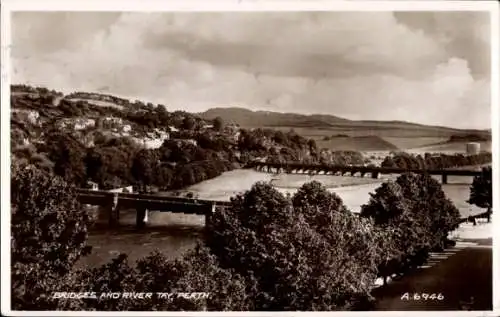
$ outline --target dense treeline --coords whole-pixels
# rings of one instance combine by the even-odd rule
[[[381,164],[382,167],[392,168],[415,169],[437,169],[454,168],[466,166],[479,165],[490,163],[492,162],[492,156],[491,152],[484,152],[474,155],[455,154],[451,155],[447,154],[433,154],[427,153],[423,156],[400,152],[386,157]]]
[[[206,134],[196,134],[197,142],[189,142],[191,139],[172,139],[164,141],[161,147],[157,149],[146,149],[128,137],[118,138],[101,135],[95,138],[93,147],[87,147],[72,134],[55,129],[45,132],[45,142],[14,147],[12,153],[18,159],[32,163],[49,170],[79,186],[85,186],[89,180],[98,184],[101,189],[113,188],[131,185],[153,185],[164,190],[173,189],[179,189],[218,176],[222,173],[244,164],[260,156],[265,156],[268,152],[269,145],[262,144],[262,148],[244,148],[246,142],[250,141],[260,145],[259,131],[249,131],[244,134],[243,141],[229,141],[222,136],[216,136],[212,138]],[[296,146],[292,148],[282,148],[282,155],[288,154],[292,158],[308,157],[307,149]]]
[[[480,142],[491,141],[491,137],[478,134],[466,134],[464,135],[452,135],[448,140],[449,143],[456,142]]]
[[[404,273],[413,267],[424,264],[431,251],[442,251],[449,242],[447,238],[449,232],[457,228],[460,220],[459,211],[445,195],[439,182],[428,175],[403,174],[394,181],[388,181],[375,190],[367,204],[362,206],[361,216],[373,219],[377,227],[392,232],[391,238],[393,242],[394,251],[392,255],[379,265],[379,272],[385,281],[387,276]]]
[[[125,310],[347,310],[368,309],[373,299],[370,294],[375,278],[405,271],[424,262],[430,251],[443,248],[446,244],[448,232],[457,227],[458,211],[444,195],[440,184],[428,176],[407,174],[378,188],[367,205],[363,206],[361,217],[350,212],[337,195],[328,191],[318,181],[305,184],[292,196],[284,196],[267,183],[257,183],[248,191],[231,199],[232,207],[214,213],[209,222],[205,240],[183,257],[172,261],[157,251],[135,263],[130,263],[125,255],[121,255],[108,263],[99,267],[76,270],[73,265],[90,251],[87,242],[87,227],[93,221],[76,200],[73,186],[59,177],[35,167],[14,166],[12,176],[13,243],[12,302],[14,309]],[[139,292],[209,292],[209,298],[194,299],[178,298],[173,300],[157,299],[55,299],[48,295],[55,291],[92,292],[126,292],[132,290]]]

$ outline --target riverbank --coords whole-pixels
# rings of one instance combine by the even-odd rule
[[[379,184],[384,181],[385,178],[381,179],[374,179],[370,177],[335,176],[329,175],[318,175],[296,174],[280,174],[273,177],[270,182],[273,187],[284,189],[298,189],[305,183],[315,181],[322,183],[327,189],[331,189],[343,187],[356,186],[370,184]]]

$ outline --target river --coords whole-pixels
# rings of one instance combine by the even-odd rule
[[[204,216],[151,212],[148,221],[148,227],[140,231],[135,229],[135,211],[123,211],[120,217],[121,228],[113,230],[109,230],[104,222],[92,230],[88,241],[93,247],[92,255],[82,260],[81,265],[95,265],[103,263],[121,252],[127,253],[132,260],[142,257],[154,250],[159,249],[173,259],[193,247],[202,236],[205,221]],[[282,193],[288,192],[293,193],[305,182],[316,180],[322,182],[329,190],[338,194],[343,200],[345,205],[353,212],[359,212],[362,205],[368,202],[371,193],[384,181],[397,176],[391,175],[385,175],[380,179],[345,176],[294,174],[279,174],[265,173],[246,169],[227,172],[217,177],[186,188],[184,192],[190,192],[202,199],[221,200],[228,200],[232,196],[250,189],[253,184],[259,181],[269,182]],[[484,211],[465,202],[469,196],[469,188],[473,177],[461,177],[449,176],[447,185],[443,185],[443,189],[459,210],[462,216],[478,213]]]

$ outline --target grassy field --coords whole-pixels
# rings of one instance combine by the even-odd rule
[[[424,147],[429,145],[444,142],[449,138],[441,137],[424,137],[426,136],[420,137],[391,137],[387,136],[389,137],[384,137],[385,140],[393,144],[398,148],[404,150]]]
[[[124,108],[124,107],[113,102],[104,101],[91,99],[77,98],[70,98],[66,100],[73,102],[84,101],[96,106],[104,107],[108,107],[115,108],[121,110],[125,109]]]
[[[388,151],[397,150],[398,148],[393,144],[387,141],[380,137],[376,136],[362,136],[357,137],[333,137],[328,140],[320,139],[316,139],[316,144],[321,148],[326,148],[335,150],[354,151],[358,151],[362,152],[369,151],[378,151],[383,150]]]
[[[327,128],[305,128],[297,127],[292,129],[299,134],[305,137],[314,139],[317,143],[319,147],[335,150],[352,150],[364,152],[369,151],[377,151],[406,150],[414,149],[437,152],[442,150],[447,152],[455,150],[459,152],[463,152],[465,148],[465,143],[445,144],[437,145],[437,144],[446,142],[450,135],[444,133],[403,129],[394,128],[388,129],[382,127],[378,129],[357,129],[335,128],[331,127]],[[274,127],[285,132],[290,131],[291,127]],[[485,142],[484,149],[491,149],[491,142]],[[330,140],[324,140],[325,137],[330,137]],[[344,135],[349,137],[338,137]]]
[[[411,130],[395,128],[388,129],[384,128],[372,129],[374,128],[358,128],[330,127],[326,128],[316,127],[291,127],[284,126],[280,127],[273,127],[273,129],[280,130],[286,132],[292,129],[299,134],[304,136],[320,138],[327,136],[342,134],[355,137],[356,136],[379,136],[385,138],[431,138],[448,139],[449,134],[434,132],[422,131],[411,129]]]

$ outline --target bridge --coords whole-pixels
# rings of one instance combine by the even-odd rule
[[[76,189],[79,203],[103,207],[107,213],[110,227],[115,227],[119,225],[120,209],[136,209],[136,224],[138,228],[142,228],[146,225],[148,217],[148,210],[154,210],[162,212],[167,212],[191,214],[204,215],[207,223],[210,219],[210,217],[216,210],[216,208],[226,208],[232,205],[230,202],[173,197],[157,195],[143,194],[118,193],[106,191],[100,191],[85,189]],[[472,222],[475,224],[477,218],[488,218],[492,213],[488,211],[483,213],[462,218],[460,222]]]
[[[95,206],[99,206],[105,209],[109,217],[109,226],[114,227],[119,225],[120,209],[136,209],[136,224],[139,228],[144,227],[147,221],[149,209],[162,212],[168,212],[203,215],[206,216],[206,221],[208,221],[211,214],[215,212],[216,208],[226,208],[232,204],[226,201],[218,201],[184,198],[145,194],[117,193],[107,191],[103,191],[84,189],[77,189],[77,196],[80,203]]]
[[[479,170],[467,169],[411,169],[395,168],[360,166],[331,165],[325,164],[282,163],[271,163],[254,161],[247,164],[246,168],[253,168],[260,171],[272,172],[281,173],[279,172],[292,173],[301,173],[318,174],[323,171],[325,175],[349,175],[354,176],[357,174],[362,177],[368,174],[373,178],[378,178],[380,174],[399,174],[408,173],[437,175],[441,176],[443,184],[447,184],[449,175],[458,176],[479,176],[482,172]]]

